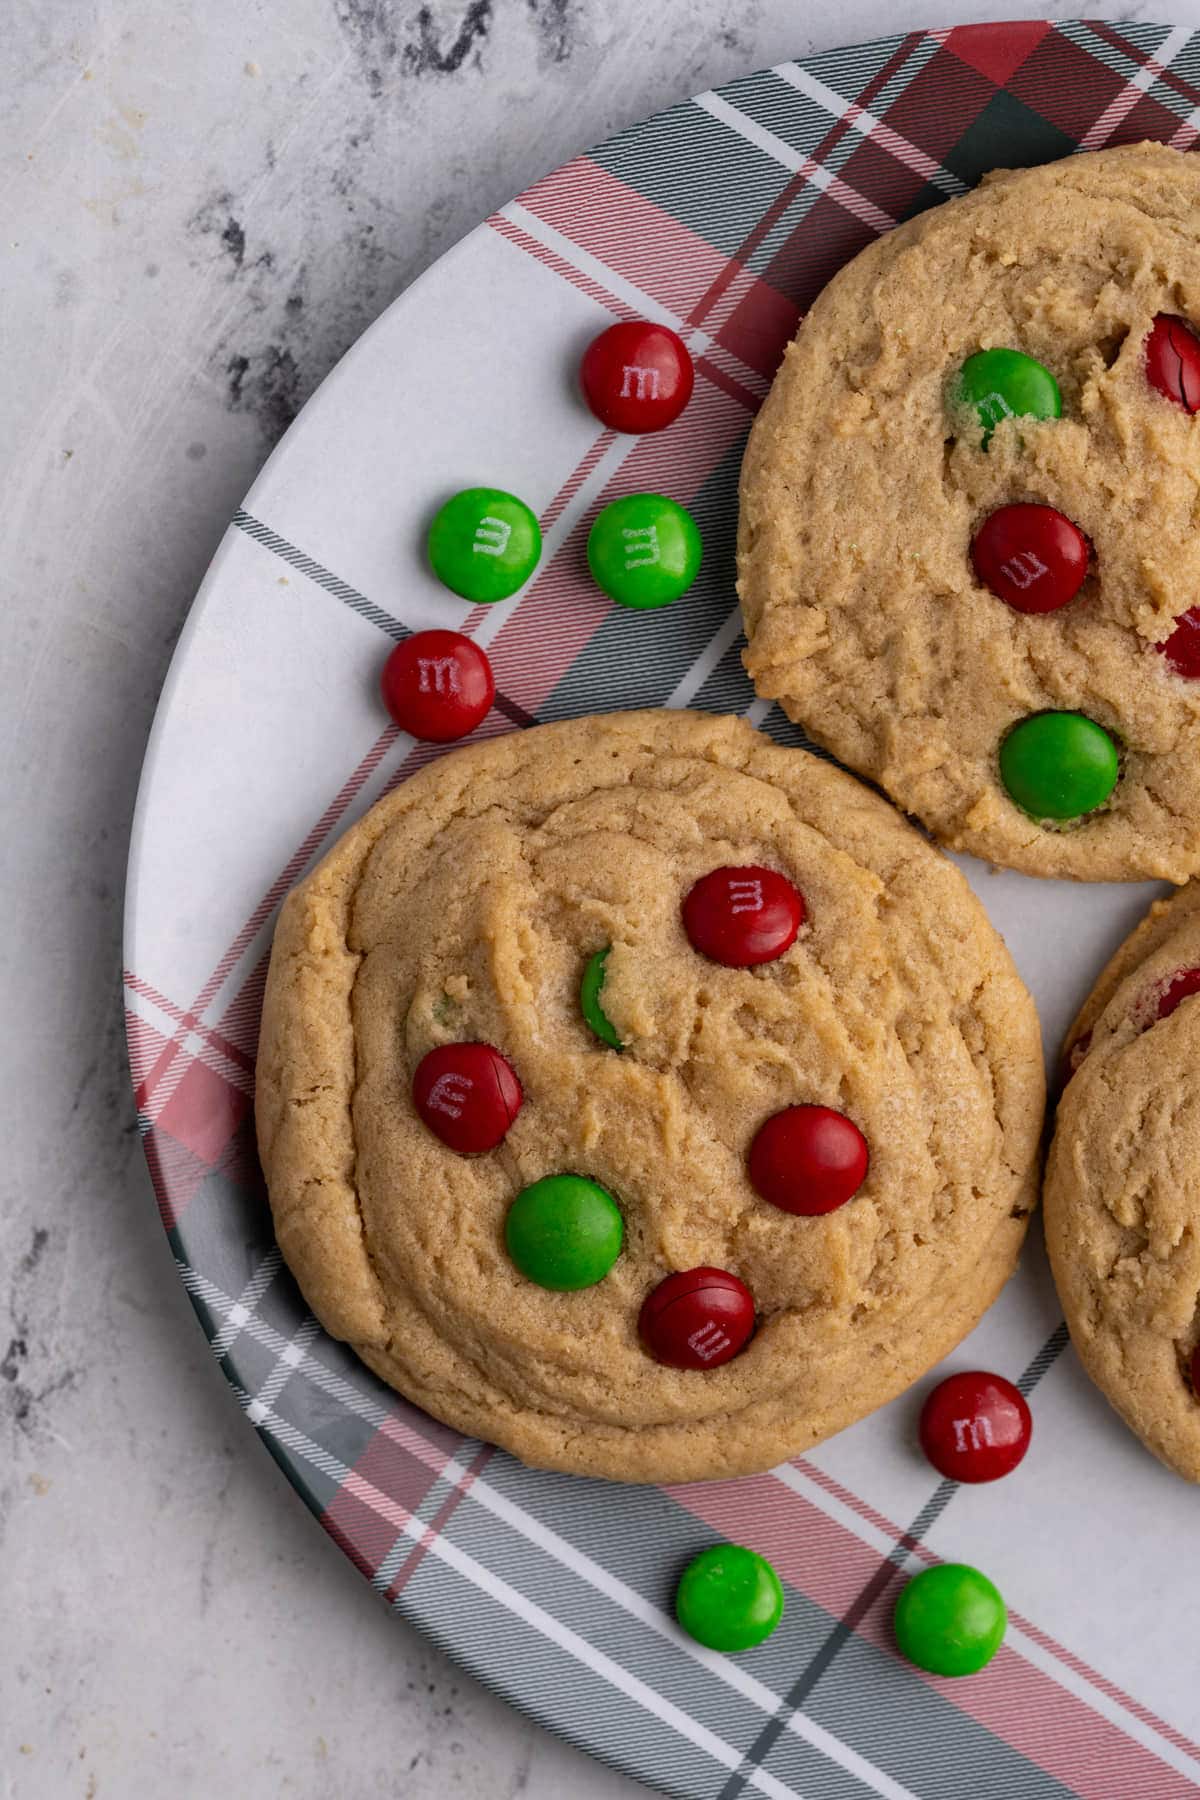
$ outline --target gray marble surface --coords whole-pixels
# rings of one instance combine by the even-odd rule
[[[0,1215],[0,1618],[0,1797],[385,1796],[614,1800],[640,1791],[514,1716],[384,1610],[289,1492],[227,1393],[175,1279],[141,1160],[127,1085],[118,981],[123,873],[135,785],[157,693],[188,604],[230,514],[270,447],[335,360],[398,291],[467,229],[539,174],[626,122],[751,67],[905,26],[1010,15],[1017,0],[857,0],[317,0],[8,0],[0,42],[1,423],[5,606],[0,662],[4,789],[2,860],[4,1195]],[[1090,14],[1160,16],[1169,6],[1088,3]],[[1173,20],[1200,24],[1200,0],[1170,0]]]

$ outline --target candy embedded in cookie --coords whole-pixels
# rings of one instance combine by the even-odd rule
[[[1156,316],[1146,341],[1145,362],[1147,380],[1154,389],[1192,415],[1200,409],[1200,342],[1188,322],[1175,315],[1162,313]]]
[[[795,941],[806,916],[805,900],[793,883],[776,870],[757,866],[724,867],[711,871],[695,883],[682,902],[682,921],[690,943],[699,953],[713,961],[731,967],[746,967],[772,961],[783,955]]]
[[[653,1289],[644,1302],[639,1317],[639,1333],[653,1356],[661,1363],[681,1369],[698,1370],[716,1368],[739,1354],[753,1334],[755,1318],[754,1298],[745,1284],[730,1272],[716,1268],[702,1267],[670,1274]]]
[[[999,748],[999,769],[1005,789],[1017,806],[1034,820],[1063,823],[1079,819],[1104,805],[1115,788],[1120,770],[1119,752],[1109,735],[1093,721],[1077,713],[1047,712],[1023,720],[1010,731]]]
[[[605,965],[612,946],[607,946],[592,955],[586,963],[580,985],[580,1009],[587,1026],[599,1040],[611,1048],[619,1051],[623,1048],[622,1039],[604,1011],[601,997],[605,978]]]
[[[981,446],[986,449],[996,428],[1007,418],[1053,419],[1062,416],[1062,398],[1059,384],[1050,370],[1030,355],[1008,348],[993,348],[980,351],[966,358],[951,389],[951,410],[970,410],[982,429]]]
[[[413,1101],[424,1124],[448,1147],[463,1155],[484,1154],[500,1145],[515,1120],[523,1102],[522,1086],[507,1059],[490,1045],[474,1042],[441,1045],[429,1051],[418,1065],[413,1078]]]
[[[1088,572],[1089,548],[1086,537],[1070,520],[1050,506],[1026,503],[1004,506],[986,517],[971,545],[972,562],[979,579],[994,595],[1019,612],[1034,614],[1050,613],[1068,604],[1078,592]]]
[[[832,1212],[854,1197],[866,1179],[869,1162],[868,1145],[859,1128],[845,1115],[824,1105],[798,1104],[775,1114],[760,1127],[750,1148],[748,1162],[750,1181],[759,1195],[782,1211],[813,1218]]]
[[[548,1176],[523,1189],[512,1203],[505,1224],[505,1243],[513,1262],[523,1275],[541,1287],[564,1292],[590,1287],[604,1279],[621,1253],[624,1231],[622,1213],[610,1194],[596,1182],[573,1174]]]

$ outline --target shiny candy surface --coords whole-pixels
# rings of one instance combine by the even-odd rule
[[[1146,377],[1152,388],[1191,414],[1200,410],[1200,342],[1187,322],[1176,315],[1162,313],[1156,316],[1146,341],[1145,354]]]
[[[697,880],[681,905],[684,929],[693,947],[711,960],[732,967],[752,966],[779,958],[793,944],[805,917],[805,903],[798,889],[782,873],[759,865],[719,867]]]
[[[381,695],[393,722],[419,740],[448,743],[469,734],[486,716],[494,699],[495,683],[490,662],[484,651],[461,633],[445,630],[419,632],[399,643],[389,655],[381,674]]]
[[[424,1124],[448,1147],[464,1155],[484,1153],[496,1147],[504,1138],[522,1106],[523,1094],[518,1077],[506,1058],[492,1046],[479,1042],[464,1042],[435,1047],[422,1058],[413,1076],[413,1101]]]
[[[863,1134],[847,1116],[833,1109],[818,1105],[795,1105],[772,1116],[759,1129],[750,1148],[748,1165],[751,1183],[760,1196],[782,1210],[802,1216],[818,1216],[835,1210],[856,1195],[867,1175],[870,1154]]]
[[[999,750],[1000,773],[1005,787],[1015,804],[1035,819],[1061,821],[1077,818],[1100,807],[1114,790],[1119,774],[1119,756],[1113,740],[1099,725],[1080,714],[1069,712],[1044,712],[1021,721],[1005,738]]]
[[[1014,1384],[1000,1376],[982,1371],[967,1371],[947,1377],[932,1390],[922,1408],[919,1431],[922,1448],[933,1466],[948,1479],[974,1484],[1000,1479],[1018,1466],[1030,1446],[1032,1418],[1027,1401]]]
[[[581,379],[584,395],[593,413],[610,428],[625,433],[645,433],[663,429],[677,418],[689,401],[695,384],[693,360],[681,338],[666,326],[635,320],[616,323],[594,339],[582,358]]]
[[[1156,647],[1176,674],[1190,680],[1200,679],[1200,605],[1187,610],[1176,619],[1173,631],[1167,639]]]
[[[701,1553],[687,1566],[676,1591],[675,1614],[682,1628],[700,1644],[715,1650],[733,1653],[760,1645],[777,1628],[784,1610],[784,1594],[779,1578],[766,1559],[751,1550],[731,1544],[719,1544]]]
[[[679,1369],[696,1370],[713,1369],[737,1356],[753,1334],[755,1315],[753,1296],[743,1282],[727,1271],[710,1267],[700,1267],[670,1274],[653,1289],[642,1305],[638,1331],[657,1361]]]
[[[1061,394],[1055,377],[1044,365],[1024,353],[1007,348],[992,348],[977,352],[963,363],[952,397],[958,405],[970,407],[983,428],[982,447],[986,448],[995,429],[1003,419],[1010,417],[1058,418],[1062,410]]]
[[[605,1277],[621,1253],[624,1231],[622,1215],[611,1195],[596,1182],[570,1173],[545,1177],[522,1190],[510,1206],[505,1225],[505,1242],[511,1259],[521,1273],[541,1287],[569,1292],[594,1285]]]
[[[1088,573],[1089,547],[1086,537],[1066,516],[1049,506],[1022,503],[1002,507],[987,517],[976,534],[971,547],[972,562],[980,582],[1006,604],[1023,613],[1037,614],[1054,611],[1073,600]]]
[[[1161,995],[1157,1005],[1156,1018],[1160,1021],[1170,1016],[1185,999],[1200,992],[1200,969],[1193,968],[1180,971],[1173,976]]]
[[[435,574],[452,592],[482,605],[508,598],[526,582],[535,569],[541,553],[541,531],[536,516],[521,499],[503,490],[480,486],[459,492],[441,507],[430,526],[427,543],[429,559]]]
[[[977,1673],[992,1659],[1003,1640],[1007,1619],[1003,1598],[992,1582],[980,1571],[968,1565],[947,1563],[924,1570],[908,1583],[899,1596],[894,1613],[895,1638],[900,1652],[918,1667],[932,1674],[955,1677]]]
[[[587,554],[589,567],[596,583],[615,603],[637,610],[654,609],[675,602],[694,582],[701,566],[702,545],[699,531],[689,512],[673,500],[660,494],[642,493],[621,497],[605,507],[595,519],[588,537]]]
[[[595,1036],[611,1048],[618,1050],[623,1049],[622,1040],[604,1010],[601,999],[605,976],[605,966],[611,945],[593,954],[585,966],[580,986],[580,1007],[583,1018]]]

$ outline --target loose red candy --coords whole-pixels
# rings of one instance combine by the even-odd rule
[[[1180,971],[1174,975],[1162,994],[1158,1002],[1156,1017],[1159,1022],[1171,1015],[1185,998],[1200,992],[1200,968],[1193,968]]]
[[[484,719],[492,704],[496,688],[490,662],[484,651],[464,635],[445,629],[417,633],[398,644],[386,661],[381,678],[381,691],[385,706],[396,724],[418,739],[435,742],[449,742],[465,736]]]
[[[683,411],[694,389],[693,360],[679,335],[663,326],[643,321],[626,321],[613,325],[593,340],[585,353],[581,368],[582,385],[589,407],[604,424],[624,433],[646,433],[666,428]]]
[[[1192,415],[1200,409],[1200,342],[1187,323],[1176,315],[1162,313],[1156,316],[1145,346],[1145,367],[1147,379],[1152,387]]]
[[[523,1104],[523,1091],[517,1076],[503,1055],[486,1043],[470,1042],[440,1046],[428,1052],[417,1067],[413,1080],[413,1099],[422,1122],[448,1147],[463,1155],[478,1154],[492,1150],[503,1140]]]
[[[973,541],[971,551],[974,568],[981,582],[1006,604],[1023,613],[1048,613],[1065,605],[1076,595],[1086,575],[1089,557],[1088,539],[1071,521],[1053,507],[1022,502],[1000,508],[983,522]]]
[[[1175,672],[1188,679],[1200,679],[1200,607],[1193,607],[1177,618],[1171,635],[1157,647],[1166,658]]]
[[[644,1342],[659,1362],[685,1370],[712,1369],[732,1359],[742,1350],[754,1330],[755,1308],[750,1290],[735,1276],[718,1268],[700,1267],[668,1276],[648,1295],[641,1309],[638,1326]]]
[[[833,1211],[855,1196],[866,1177],[870,1153],[863,1134],[846,1115],[823,1105],[794,1105],[774,1115],[765,1122],[755,1136],[749,1154],[749,1177],[759,1196],[788,1213],[814,1217]]]
[[[753,865],[742,867],[722,867],[698,879],[681,904],[684,929],[693,947],[711,960],[732,967],[745,967],[773,960],[784,954],[794,941],[806,916],[803,896],[787,878],[775,870]]]
[[[1032,1431],[1032,1416],[1026,1400],[1017,1387],[1003,1377],[979,1370],[954,1375],[937,1384],[924,1403],[920,1421],[920,1441],[927,1458],[944,1477],[966,1483],[986,1483],[1009,1474],[1027,1454]]]

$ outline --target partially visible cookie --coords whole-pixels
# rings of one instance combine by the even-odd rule
[[[738,556],[747,668],[756,686],[842,761],[875,781],[946,844],[1036,875],[1107,881],[1156,876],[1183,883],[1200,865],[1200,340],[1200,157],[1149,143],[1075,156],[1061,163],[989,176],[975,192],[923,213],[868,247],[833,278],[801,324],[753,430],[743,464]]]
[[[272,952],[257,1070],[257,1129],[280,1245],[316,1314],[385,1380],[439,1418],[537,1465],[628,1480],[688,1480],[764,1469],[838,1430],[898,1393],[959,1342],[1012,1274],[1036,1193],[1043,1082],[1037,1017],[1004,947],[960,872],[877,796],[826,762],[773,744],[737,719],[645,711],[548,725],[460,750],[423,769],[358,822],[285,904]],[[834,1116],[870,1154],[832,1210],[787,1208],[775,1161],[752,1169],[751,1146],[788,1108]],[[753,1336],[726,1360],[674,1366],[660,1355],[699,1292],[745,1295]],[[564,1292],[544,1277],[547,1247],[532,1236],[594,1183],[616,1206],[593,1214],[606,1241]],[[457,1108],[498,1056],[510,1070],[480,1136],[467,1140]],[[764,901],[779,888],[804,900],[798,916],[763,960]],[[753,965],[728,962],[725,929],[754,934]],[[733,1347],[710,1326],[686,1339],[700,1360]],[[669,1319],[654,1312],[667,1278],[687,1275]],[[697,900],[721,874],[729,897],[710,915]],[[600,997],[580,981],[606,948]]]
[[[1060,1102],[1044,1191],[1045,1229],[1053,1270],[1076,1349],[1094,1381],[1151,1451],[1186,1478],[1200,1482],[1200,1403],[1193,1385],[1192,1360],[1200,1344],[1200,957],[1200,882],[1193,882],[1167,901],[1158,902],[1110,961],[1068,1035],[1066,1058],[1070,1079]]]

